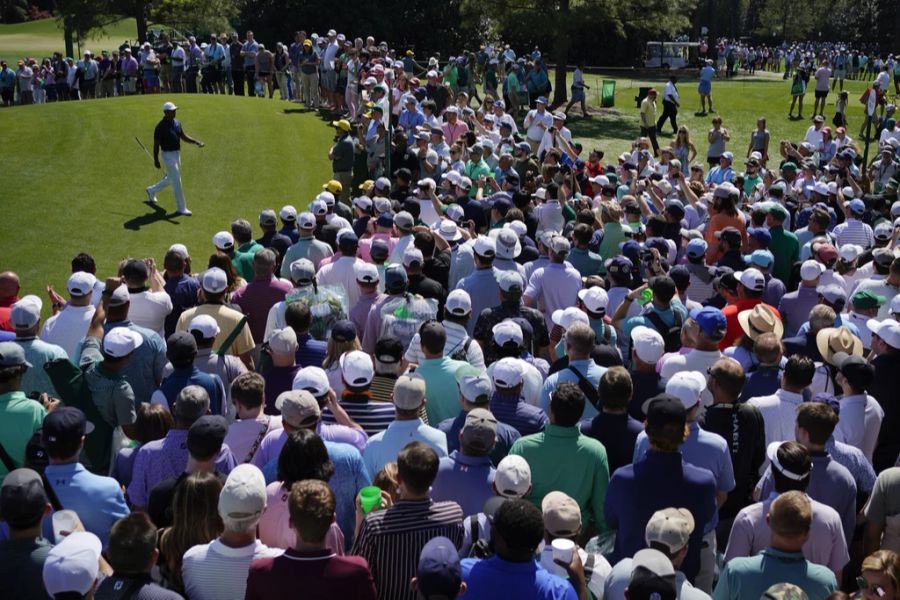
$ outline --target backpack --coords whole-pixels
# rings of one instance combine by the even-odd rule
[[[570,364],[566,368],[575,373],[578,378],[578,386],[589,402],[599,411],[601,410],[599,389],[577,369]]]
[[[468,362],[467,354],[470,346],[472,342],[472,338],[467,335],[462,344],[458,345],[456,348],[449,356],[451,359],[461,361]]]
[[[478,520],[478,515],[470,515],[467,520],[470,531],[470,538],[472,541],[468,555],[469,558],[480,558],[478,559],[489,558],[493,554],[489,546],[488,540],[480,537],[480,528]]]
[[[675,321],[674,325],[670,326],[663,321],[659,314],[652,310],[643,316],[650,321],[654,329],[663,336],[664,344],[664,348],[666,352],[677,352],[681,346],[680,332],[683,324],[683,317],[679,311],[673,310],[675,317]]]

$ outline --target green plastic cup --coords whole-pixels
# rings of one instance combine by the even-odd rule
[[[361,489],[359,493],[360,503],[364,513],[368,513],[380,505],[381,499],[381,489],[377,486],[366,486]]]

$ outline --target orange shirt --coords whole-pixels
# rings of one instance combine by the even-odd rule
[[[713,265],[720,258],[722,254],[719,249],[719,242],[715,235],[716,232],[728,227],[734,227],[740,231],[742,240],[742,248],[746,249],[748,245],[746,226],[746,222],[743,213],[738,212],[737,216],[733,217],[725,213],[717,213],[711,217],[705,232],[705,236],[708,246],[706,260],[709,265]]]
[[[722,310],[726,318],[727,328],[725,337],[719,344],[719,350],[723,351],[728,347],[732,346],[737,339],[743,334],[743,330],[740,325],[738,318],[738,313],[751,309],[758,304],[763,303],[761,298],[738,298],[735,303],[726,305]],[[776,308],[766,304],[779,319],[782,317]]]

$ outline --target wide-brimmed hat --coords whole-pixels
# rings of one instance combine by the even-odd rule
[[[764,304],[758,304],[751,309],[745,310],[738,313],[738,320],[741,327],[745,334],[751,339],[755,341],[761,334],[772,332],[781,340],[784,333],[784,325],[782,321],[770,307]]]
[[[856,336],[845,326],[834,328],[825,328],[819,331],[816,336],[816,341],[818,349],[824,361],[830,364],[834,364],[834,355],[839,352],[851,355],[862,356],[863,352],[863,342]]]

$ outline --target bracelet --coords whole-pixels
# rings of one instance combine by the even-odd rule
[[[633,302],[634,300],[635,299],[629,296],[631,295],[626,295],[623,299],[623,301]]]

